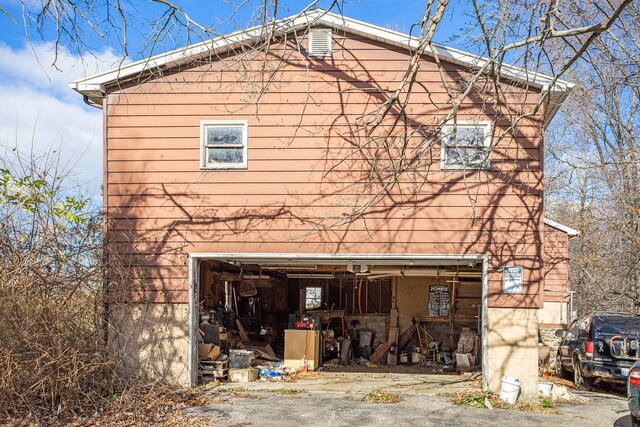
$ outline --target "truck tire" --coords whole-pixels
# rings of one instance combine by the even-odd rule
[[[575,359],[574,362],[574,382],[576,389],[580,390],[589,391],[591,388],[592,382],[592,378],[583,376],[579,364],[579,360]]]
[[[558,353],[556,357],[555,368],[555,373],[557,377],[565,379],[567,378],[567,372],[562,365],[560,353]]]

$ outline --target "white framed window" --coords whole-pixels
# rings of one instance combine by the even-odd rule
[[[491,129],[491,123],[488,121],[457,121],[455,124],[452,122],[443,126],[441,145],[441,169],[446,170],[481,169],[488,169],[490,165]]]
[[[305,288],[305,309],[309,310],[310,309],[317,308],[322,306],[322,287],[310,286]]]
[[[308,55],[314,57],[327,57],[332,55],[332,31],[328,28],[314,28],[309,30],[308,43]]]
[[[247,121],[205,121],[201,121],[201,169],[247,169],[247,135],[248,125]]]

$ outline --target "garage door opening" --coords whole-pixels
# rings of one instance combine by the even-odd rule
[[[418,258],[412,257],[351,259],[334,255],[328,258],[234,256],[192,256],[192,383],[197,384],[209,381],[247,381],[299,370],[316,370],[346,372],[446,373],[463,371],[480,372],[485,356],[484,349],[486,304],[485,257]],[[249,365],[260,366],[262,371],[252,369]]]

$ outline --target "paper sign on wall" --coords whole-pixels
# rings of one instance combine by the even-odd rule
[[[504,291],[506,293],[523,293],[523,270],[522,266],[505,266],[504,269],[504,279],[503,277]]]
[[[429,287],[429,303],[428,308],[429,316],[445,317],[449,315],[450,305],[450,298],[449,287],[446,285],[433,285]]]

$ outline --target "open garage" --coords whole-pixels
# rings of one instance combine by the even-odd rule
[[[401,372],[412,366],[412,372],[435,373],[481,371],[486,333],[483,329],[486,310],[482,304],[486,301],[485,260],[483,256],[417,256],[285,254],[194,254],[192,258],[191,345],[192,351],[191,376],[193,383],[231,379],[228,370],[251,369],[264,375],[260,368],[285,369],[289,371],[327,369],[335,370],[383,366],[392,371]],[[253,351],[252,363],[239,369],[234,354]],[[212,345],[220,348],[213,354],[219,363],[207,359]],[[241,378],[257,379],[257,372]],[[230,359],[233,366],[219,362]]]

